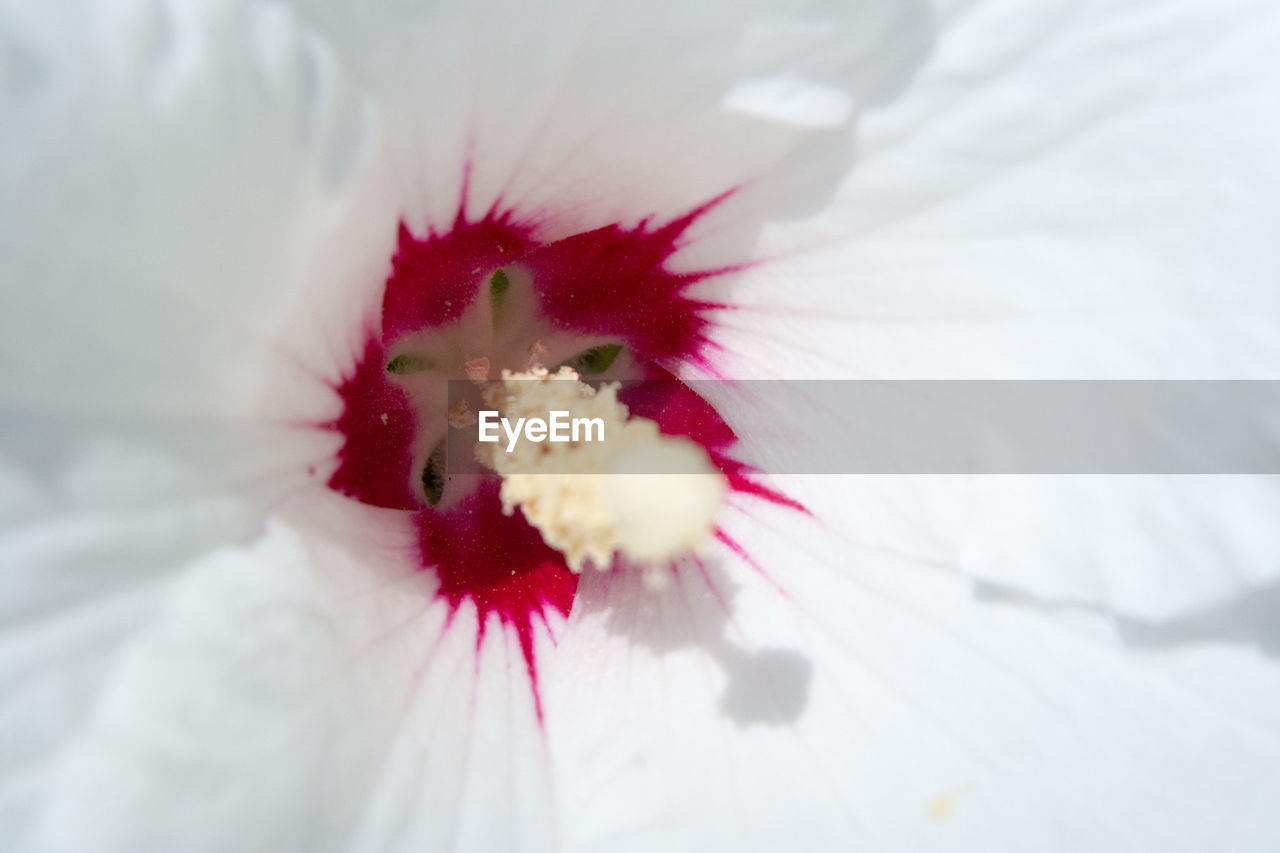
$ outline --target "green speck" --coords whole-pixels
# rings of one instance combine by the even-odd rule
[[[510,287],[510,281],[508,276],[503,270],[499,269],[492,276],[490,280],[490,296],[492,311],[496,316],[500,308],[504,297]]]
[[[421,476],[424,494],[429,505],[436,506],[442,498],[445,485],[444,468],[444,442],[437,446],[428,459]]]
[[[582,375],[592,375],[602,373],[610,367],[622,350],[622,344],[603,344],[583,351],[567,361],[562,365],[572,368]]]
[[[401,354],[394,357],[387,365],[386,371],[397,374],[406,374],[418,372],[428,369],[432,365],[429,361],[421,356],[412,354]]]

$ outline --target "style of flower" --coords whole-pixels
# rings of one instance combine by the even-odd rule
[[[0,13],[4,428],[0,460],[0,845],[37,850],[769,849],[1270,850],[1280,770],[1280,679],[1266,634],[1235,627],[1274,599],[1277,495],[1265,478],[1072,482],[757,476],[735,463],[733,438],[753,439],[745,400],[632,400],[637,411],[706,447],[733,487],[712,549],[677,560],[670,585],[656,593],[632,570],[572,574],[520,515],[502,515],[494,481],[455,494],[431,462],[440,437],[419,394],[480,358],[510,367],[537,343],[552,364],[586,357],[606,377],[1269,377],[1278,362],[1272,78],[1280,18],[1260,0],[1132,2],[762,4],[394,3],[374,11],[339,2],[121,2],[53,9],[15,4]]]

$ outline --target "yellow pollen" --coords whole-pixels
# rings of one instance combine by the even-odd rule
[[[464,364],[464,368],[465,374],[470,381],[477,382],[482,382],[488,379],[488,375],[490,370],[490,360],[486,357],[480,357],[467,360]]]
[[[482,393],[487,404],[513,423],[520,418],[546,418],[551,411],[568,412],[570,417],[602,420],[604,440],[546,441],[517,441],[511,448],[499,443],[480,443],[475,450],[479,461],[502,476],[501,496],[504,512],[510,514],[517,505],[547,543],[564,554],[569,568],[579,573],[588,560],[598,569],[608,570],[616,553],[643,567],[645,585],[660,588],[666,582],[668,563],[705,543],[728,486],[702,446],[687,438],[662,435],[653,420],[630,416],[628,408],[617,400],[617,383],[604,385],[598,390],[581,382],[575,370],[563,366],[555,375],[540,366],[521,372],[503,371],[501,380],[489,383]]]
[[[476,423],[477,419],[475,413],[471,411],[470,407],[465,399],[460,399],[451,405],[447,412],[447,420],[450,425],[456,428],[466,427]]]

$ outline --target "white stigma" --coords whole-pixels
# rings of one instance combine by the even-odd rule
[[[605,385],[598,391],[583,383],[573,369],[564,366],[555,374],[536,366],[522,372],[503,371],[501,380],[490,383],[483,392],[485,401],[509,419],[543,417],[552,411],[569,411],[573,417],[603,419],[605,441],[517,442],[510,451],[497,444],[477,444],[477,459],[503,477],[501,490],[504,512],[510,514],[517,505],[547,543],[565,555],[569,568],[579,573],[588,560],[601,571],[611,566],[615,552],[644,567],[645,585],[660,588],[667,578],[667,563],[698,548],[707,539],[726,490],[726,481],[701,446],[687,438],[662,435],[653,420],[631,416],[627,407],[616,399],[617,384]]]

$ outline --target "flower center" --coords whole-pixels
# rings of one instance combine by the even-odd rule
[[[653,420],[631,416],[627,407],[617,399],[617,383],[596,389],[579,381],[579,372],[563,365],[556,374],[537,366],[523,373],[504,370],[500,382],[482,382],[484,403],[519,423],[537,422],[542,433],[523,444],[505,416],[502,420],[510,440],[504,449],[495,442],[477,444],[476,455],[485,466],[502,476],[503,511],[510,515],[517,505],[549,544],[565,555],[571,570],[579,573],[587,561],[604,570],[621,559],[639,564],[649,587],[662,588],[667,580],[666,563],[693,550],[706,540],[725,490],[724,480],[704,448],[688,438],[664,435]],[[546,435],[547,415],[561,415],[562,435]],[[584,426],[584,436],[576,436],[579,423]],[[572,418],[573,433],[566,427]]]
[[[616,224],[555,240],[538,239],[538,223],[494,210],[475,222],[460,213],[448,229],[416,237],[403,225],[383,299],[379,329],[370,329],[352,372],[334,387],[345,407],[330,427],[346,438],[329,486],[367,504],[412,512],[420,534],[420,565],[440,580],[436,592],[455,613],[466,602],[477,608],[479,644],[492,617],[517,634],[536,690],[533,625],[554,613],[567,616],[577,585],[576,569],[587,559],[606,567],[614,550],[654,566],[693,544],[699,531],[673,523],[672,493],[688,494],[689,483],[618,480],[614,491],[597,483],[595,492],[556,497],[511,469],[472,478],[450,477],[441,455],[450,424],[450,382],[500,378],[502,369],[520,371],[537,364],[568,367],[585,378],[667,380],[630,386],[617,396],[629,411],[613,418],[621,426],[634,422],[654,440],[636,442],[636,452],[663,455],[694,446],[699,457],[722,474],[702,481],[790,505],[794,504],[752,480],[727,454],[736,437],[711,406],[674,378],[666,366],[684,363],[709,368],[706,311],[725,306],[699,301],[687,293],[693,285],[728,270],[676,273],[666,267],[689,227],[722,199],[717,199],[666,224],[654,225],[648,219],[629,229]],[[704,534],[725,488],[715,485],[685,504]],[[604,532],[579,518],[593,501],[607,501],[615,513]]]

